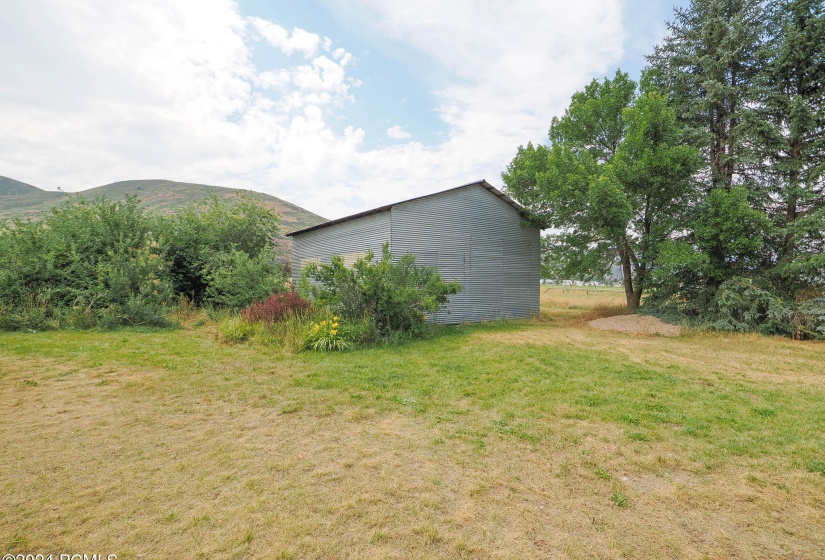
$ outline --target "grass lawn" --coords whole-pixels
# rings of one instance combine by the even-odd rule
[[[0,333],[0,549],[4,552],[114,554],[119,558],[765,558],[819,559],[825,557],[825,344],[748,335],[692,333],[676,338],[589,330],[582,318],[592,308],[622,302],[618,291],[553,290],[542,293],[542,316],[532,320],[455,327],[442,337],[401,346],[339,353],[286,355],[276,347],[220,344],[214,322],[163,331]]]

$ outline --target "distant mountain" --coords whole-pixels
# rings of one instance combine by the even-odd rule
[[[137,195],[147,210],[165,213],[173,213],[180,208],[212,196],[225,198],[234,196],[239,190],[230,188],[164,180],[132,180],[117,182],[75,193],[90,198],[102,195],[114,200],[120,200],[131,194]],[[45,211],[65,200],[69,195],[62,192],[45,191],[31,185],[0,176],[0,221],[16,217],[29,218],[37,218]],[[281,215],[283,229],[287,232],[298,230],[327,221],[326,219],[284,200],[258,192],[245,191]]]

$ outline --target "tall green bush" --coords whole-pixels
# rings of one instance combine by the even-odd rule
[[[323,306],[328,306],[336,313],[349,320],[368,320],[382,337],[396,333],[416,334],[420,332],[428,316],[444,308],[449,296],[461,292],[461,285],[456,281],[447,282],[434,267],[416,265],[414,254],[407,254],[395,259],[389,249],[389,245],[384,243],[380,259],[376,259],[372,251],[367,252],[366,256],[357,260],[351,268],[346,267],[341,256],[333,256],[330,264],[310,264],[302,271],[301,286],[302,295]]]
[[[109,300],[115,297],[101,284],[103,269],[126,258],[132,258],[131,250],[145,246],[152,241],[151,225],[135,197],[128,197],[122,201],[113,201],[102,198],[91,200],[80,197],[74,197],[50,211],[42,221],[16,220],[0,229],[0,302],[7,305],[29,294],[49,291],[52,304],[66,307],[99,299],[102,295]]]
[[[215,196],[186,208],[174,216],[163,220],[161,229],[167,242],[165,254],[170,263],[174,292],[185,295],[197,303],[209,302],[241,308],[253,300],[244,303],[239,290],[254,269],[265,276],[261,283],[273,286],[270,292],[264,293],[255,286],[255,299],[263,299],[273,291],[283,291],[282,284],[283,277],[277,264],[276,238],[280,231],[280,221],[277,215],[249,196],[240,195],[229,200]],[[232,267],[247,278],[233,286],[233,280],[220,269],[224,265]]]
[[[279,230],[278,216],[248,197],[229,200],[214,198],[192,206],[173,216],[146,214],[137,197],[131,196],[122,201],[75,196],[50,211],[40,220],[16,220],[8,224],[0,224],[0,329],[22,329],[114,327],[122,325],[168,325],[167,312],[175,297],[186,296],[199,303],[207,302],[236,309],[285,289],[285,274],[278,260],[275,238]]]
[[[16,220],[0,229],[0,323],[1,328],[46,328],[133,325],[166,325],[166,308],[173,295],[168,269],[161,256],[163,250],[151,230],[156,223],[145,214],[136,197],[128,197],[122,201],[73,197],[65,203],[51,210],[42,221]]]
[[[236,249],[214,255],[208,262],[203,272],[206,285],[204,300],[236,310],[246,307],[256,301],[262,301],[275,292],[284,292],[286,288],[286,278],[283,270],[271,255],[263,253],[253,256]]]

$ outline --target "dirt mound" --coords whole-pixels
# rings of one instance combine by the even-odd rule
[[[644,315],[620,315],[611,317],[594,320],[587,323],[590,327],[595,329],[616,331],[633,333],[656,334],[668,336],[679,336],[682,332],[682,327],[665,323],[656,317]]]

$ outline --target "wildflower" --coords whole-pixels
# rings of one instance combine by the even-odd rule
[[[320,325],[323,326],[325,326],[327,322],[326,321],[326,320],[322,321],[321,321]]]
[[[315,324],[313,328],[313,332],[317,332],[319,329],[319,325],[317,324]]]
[[[334,329],[330,331],[333,336],[337,334],[338,331],[335,329]]]
[[[338,327],[338,323],[336,322],[331,325],[331,326],[333,329],[337,329]]]
[[[337,322],[339,319],[339,317],[338,316],[334,316],[333,318],[334,319],[332,320]]]

